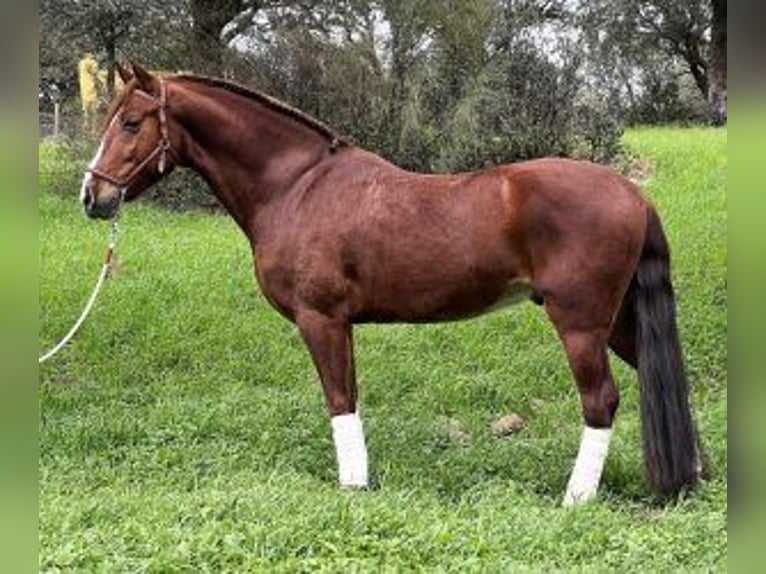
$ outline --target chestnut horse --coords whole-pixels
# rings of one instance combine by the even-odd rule
[[[700,468],[697,433],[690,410],[670,277],[668,244],[656,211],[631,182],[601,165],[562,159],[540,159],[455,175],[425,175],[408,172],[339,137],[326,125],[264,94],[227,81],[188,75],[154,76],[135,64],[131,72],[120,70],[127,87],[112,105],[100,147],[85,173],[81,197],[88,217],[112,218],[124,200],[131,200],[178,165],[199,172],[251,243],[257,281],[271,305],[296,324],[318,371],[329,411],[341,486],[362,488],[368,485],[367,452],[357,401],[351,325],[368,322],[432,322],[464,319],[528,299],[542,305],[561,339],[580,394],[584,424],[580,446],[564,498],[564,505],[581,503],[596,495],[619,400],[607,358],[607,347],[638,371],[644,451],[649,483],[664,496],[695,485]]]

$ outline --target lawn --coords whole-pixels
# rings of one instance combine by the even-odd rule
[[[666,506],[653,499],[643,476],[635,373],[611,358],[623,397],[599,499],[583,508],[564,511],[559,504],[578,445],[581,425],[579,400],[558,341],[540,309],[530,303],[467,322],[432,326],[366,326],[356,329],[358,378],[375,488],[365,493],[338,490],[329,421],[315,374],[295,328],[271,309],[255,285],[247,242],[227,216],[201,213],[170,213],[145,202],[127,206],[122,216],[117,268],[85,326],[72,345],[40,369],[39,562],[40,571],[384,571],[725,570],[727,553],[726,416],[726,130],[665,128],[630,130],[624,138],[625,149],[642,161],[643,186],[659,208],[673,249],[680,324],[693,391],[693,401],[712,475],[696,492]],[[106,238],[107,226],[84,220],[73,192],[67,197],[47,192],[46,155],[41,154],[39,340],[46,349],[71,326],[97,277]],[[512,410],[527,420],[521,433],[500,440],[490,433],[490,423]]]

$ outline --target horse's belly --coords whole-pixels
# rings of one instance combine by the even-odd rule
[[[483,312],[490,312],[502,309],[511,306],[516,305],[530,299],[533,295],[534,291],[531,285],[528,281],[521,279],[516,279],[509,282],[505,290],[499,298],[493,303],[487,306]]]
[[[421,285],[400,285],[396,291],[370,298],[371,304],[357,317],[358,321],[414,322],[419,323],[458,320],[477,316],[523,302],[533,296],[534,290],[527,280],[519,278],[508,280],[483,282],[466,285],[444,283],[425,290]]]
[[[468,291],[458,291],[452,294],[442,308],[435,310],[434,315],[444,320],[451,320],[472,317],[503,309],[530,299],[534,292],[529,282],[520,278],[514,278],[503,282],[498,285],[494,284],[483,285],[476,289]]]

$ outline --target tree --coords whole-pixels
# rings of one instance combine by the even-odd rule
[[[185,0],[98,0],[90,2],[75,0],[40,0],[40,72],[50,79],[63,80],[76,74],[76,63],[84,51],[93,52],[101,58],[107,71],[107,93],[112,96],[115,85],[115,63],[119,57],[149,60],[153,65],[169,64],[183,42],[190,23]]]
[[[691,77],[702,98],[708,102],[710,119],[717,124],[726,122],[726,0],[591,0],[581,4],[582,13],[581,24],[592,40],[612,46],[623,62],[630,62],[634,69],[644,69],[650,78],[657,69],[656,55],[660,55],[666,60],[661,69],[672,70],[674,62],[678,62]]]
[[[712,108],[713,122],[717,125],[724,125],[727,120],[727,11],[726,0],[712,0],[711,50],[709,68],[709,100]]]
[[[238,79],[248,81],[318,117],[407,168],[426,171],[463,169],[539,155],[577,153],[594,158],[609,158],[620,129],[612,108],[602,105],[594,111],[598,98],[582,98],[578,48],[561,31],[572,23],[566,0],[446,0],[440,3],[421,0],[307,0],[284,2],[273,0],[243,27],[235,44],[244,50],[231,59]],[[226,30],[244,21],[241,15]],[[546,42],[531,40],[546,35]],[[592,114],[598,120],[586,121]]]
[[[611,154],[620,129],[611,92],[604,99],[595,79],[612,65],[602,65],[598,73],[584,66],[585,57],[611,54],[607,50],[587,52],[577,38],[571,0],[447,0],[438,3],[427,0],[143,0],[41,0],[41,68],[56,68],[58,53],[71,54],[71,71],[81,50],[95,47],[110,69],[113,58],[137,59],[158,70],[190,70],[254,85],[329,123],[353,139],[408,168],[425,171],[451,171],[542,155],[577,155],[606,160]],[[627,31],[623,36],[612,35],[615,47],[639,43]],[[622,10],[627,0],[594,0]],[[659,82],[657,91],[645,90],[648,94],[666,94],[666,86]],[[593,33],[594,44],[603,39]]]
[[[223,56],[226,45],[224,38],[224,30],[237,16],[246,21],[254,15],[263,3],[258,1],[248,2],[244,0],[190,0],[190,11],[192,19],[192,33],[191,37],[193,61],[193,70],[213,76],[220,75],[223,71]]]

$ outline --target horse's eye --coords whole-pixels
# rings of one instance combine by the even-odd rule
[[[122,130],[132,133],[136,133],[139,131],[140,123],[140,119],[125,119],[122,123]]]

